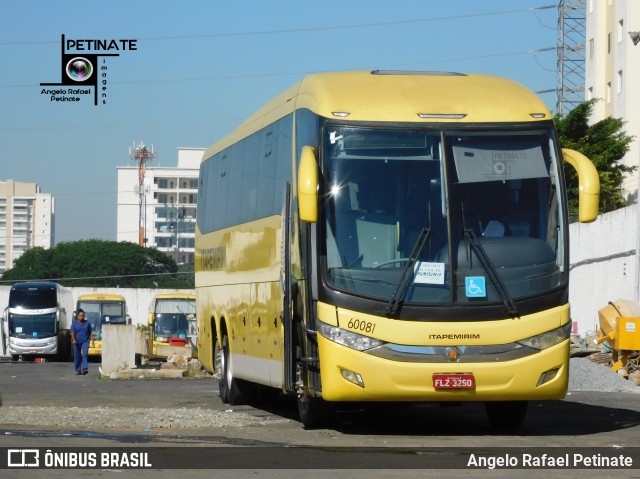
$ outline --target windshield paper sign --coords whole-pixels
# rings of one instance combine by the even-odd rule
[[[427,284],[434,284],[445,285],[445,263],[417,262],[414,269],[415,278],[414,279],[414,283]]]

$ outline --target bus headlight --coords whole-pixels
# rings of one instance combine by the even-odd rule
[[[572,326],[570,322],[565,325],[550,331],[526,339],[518,341],[519,344],[539,350],[543,350],[560,343],[570,337]]]
[[[377,347],[383,344],[383,342],[375,339],[352,332],[317,321],[318,331],[323,337],[342,345],[359,351],[363,351]]]

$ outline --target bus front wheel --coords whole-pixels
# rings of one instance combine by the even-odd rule
[[[518,430],[523,423],[527,413],[528,405],[528,401],[498,401],[494,402],[486,402],[485,405],[486,414],[492,429],[498,432],[514,432]]]
[[[300,421],[306,429],[312,429],[324,427],[330,423],[333,417],[334,410],[332,406],[321,398],[310,396],[303,392],[299,392],[297,395],[297,402]]]

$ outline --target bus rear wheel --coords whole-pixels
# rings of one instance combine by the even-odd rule
[[[485,402],[485,408],[487,417],[492,428],[497,432],[516,432],[522,425],[526,416],[528,405],[528,401],[497,401],[495,402]]]
[[[219,394],[222,401],[231,405],[235,405],[242,404],[248,394],[248,385],[241,380],[234,377],[231,367],[230,360],[230,351],[227,333],[222,335],[222,352],[218,347],[217,355],[219,356],[220,368]]]
[[[214,342],[214,371],[218,378],[219,386],[219,396],[223,403],[228,403],[227,395],[226,390],[226,384],[223,380],[224,374],[224,366],[225,362],[224,358],[223,351],[219,345],[219,341],[216,339]]]

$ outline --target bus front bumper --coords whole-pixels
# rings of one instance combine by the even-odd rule
[[[49,355],[57,353],[57,337],[50,337],[52,338],[35,339],[9,338],[8,347],[8,353],[13,356],[24,355]]]
[[[562,399],[566,394],[568,384],[569,340],[564,341],[554,346],[531,355],[513,360],[496,362],[421,362],[395,361],[345,347],[318,335],[318,340],[323,398],[328,401],[411,401],[420,402],[433,401],[437,402],[539,400],[549,400]],[[433,374],[456,374],[473,375],[474,387],[465,389],[435,389]]]

